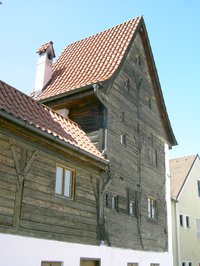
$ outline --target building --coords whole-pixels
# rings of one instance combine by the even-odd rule
[[[86,164],[81,161],[77,162],[78,152],[73,160],[75,164],[73,168],[67,164],[66,169],[76,169],[87,168],[87,173],[83,179],[86,183],[81,183],[81,175],[74,181],[73,200],[65,200],[65,207],[58,210],[55,204],[53,212],[47,202],[50,196],[41,196],[39,203],[50,208],[50,213],[43,208],[34,209],[34,215],[24,214],[34,220],[27,223],[22,235],[29,236],[24,243],[29,242],[26,246],[27,254],[31,255],[31,242],[34,246],[35,264],[28,265],[55,266],[59,265],[88,266],[98,265],[105,266],[111,265],[144,266],[172,265],[170,190],[169,178],[168,149],[177,144],[170,123],[167,113],[143,17],[138,17],[105,31],[67,46],[54,64],[53,59],[55,55],[52,41],[43,45],[38,49],[39,57],[37,67],[35,89],[32,96],[37,100],[39,105],[44,104],[49,111],[66,117],[67,121],[73,121],[82,128],[89,138],[96,148],[90,156],[91,151],[83,152]],[[53,197],[50,201],[54,203],[61,199],[57,197],[59,190],[55,181],[48,192]],[[68,210],[75,213],[77,225],[69,215]],[[56,178],[55,163],[51,173],[52,180]],[[46,167],[47,173],[51,163],[43,162],[42,166]],[[24,190],[25,196],[30,197],[31,190]],[[45,250],[41,250],[41,245],[45,245]],[[12,242],[13,234],[7,243]],[[46,153],[51,146],[50,141]],[[2,235],[6,240],[8,235]],[[61,224],[62,230],[56,223]],[[83,215],[78,218],[79,212]],[[50,134],[54,131],[51,127]]]
[[[173,250],[174,266],[191,266],[200,265],[200,160],[198,155],[191,155],[193,156],[188,156],[171,160],[170,161],[171,185],[172,209],[172,220],[173,242]]]

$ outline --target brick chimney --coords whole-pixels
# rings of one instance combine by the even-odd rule
[[[52,41],[42,45],[38,50],[37,52],[39,55],[39,56],[36,69],[35,88],[34,89],[34,97],[37,97],[42,91],[42,90],[49,80],[51,79],[52,75],[52,69],[53,59],[55,56],[55,54]]]

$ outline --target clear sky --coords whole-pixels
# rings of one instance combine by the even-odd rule
[[[56,55],[58,57],[64,48],[69,44],[104,30],[138,16],[143,15],[147,29],[159,77],[168,113],[174,133],[179,144],[170,151],[170,158],[185,156],[192,154],[200,153],[200,76],[200,0],[97,0],[47,0],[1,0],[0,11],[0,79],[28,94],[31,92],[34,86],[37,57],[36,51],[44,42],[53,41]]]

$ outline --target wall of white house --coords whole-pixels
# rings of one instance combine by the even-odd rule
[[[0,250],[0,265],[7,266],[41,266],[41,261],[61,261],[63,266],[80,266],[80,258],[87,258],[96,259],[101,261],[101,266],[127,266],[127,262],[138,263],[139,266],[147,266],[151,263],[159,263],[160,266],[167,266],[172,265],[170,261],[170,256],[168,252],[147,252],[102,246],[94,246],[75,244],[63,242],[40,239],[4,234],[0,234],[0,241],[1,245]]]

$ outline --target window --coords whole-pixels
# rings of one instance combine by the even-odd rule
[[[127,266],[138,266],[140,264],[136,263],[127,263]]]
[[[140,54],[136,54],[135,57],[135,63],[139,65],[140,67],[142,64],[142,62]]]
[[[111,202],[112,206],[111,204],[113,210],[117,211],[118,207],[118,197],[116,196],[112,196],[112,201]]]
[[[190,227],[189,216],[186,216],[186,227],[189,228]]]
[[[157,218],[157,203],[155,199],[149,197],[148,200],[148,218],[155,219]]]
[[[182,266],[186,266],[186,263],[184,262],[182,262]]]
[[[180,226],[183,227],[184,226],[183,221],[183,215],[181,213],[179,216],[180,224]]]
[[[81,259],[80,262],[80,266],[100,266],[100,260],[85,259]]]
[[[106,207],[109,207],[109,196],[107,192],[105,195],[106,203]]]
[[[188,266],[192,266],[192,262],[190,262],[189,261]]]
[[[200,181],[198,179],[197,183],[198,193],[199,198],[200,196]]]
[[[41,264],[41,266],[62,266],[62,262],[54,261],[42,261]]]
[[[124,81],[124,88],[127,90],[131,89],[130,88],[130,80],[127,78],[125,78]]]
[[[148,108],[151,109],[151,99],[149,97],[145,97],[145,103]]]
[[[121,118],[122,122],[125,122],[125,112],[122,112],[121,114]]]
[[[200,219],[197,218],[196,221],[196,226],[197,234],[197,238],[200,238]]]
[[[121,144],[124,144],[125,146],[126,142],[126,135],[125,134],[121,134],[121,139],[120,140]]]
[[[155,263],[151,263],[150,266],[159,266],[161,264]]]
[[[61,195],[68,198],[73,198],[74,190],[74,173],[72,170],[65,168],[61,166],[57,166],[56,169],[56,175],[55,192],[56,194]]]
[[[129,214],[133,216],[137,217],[137,205],[136,200],[130,200],[129,203]]]

